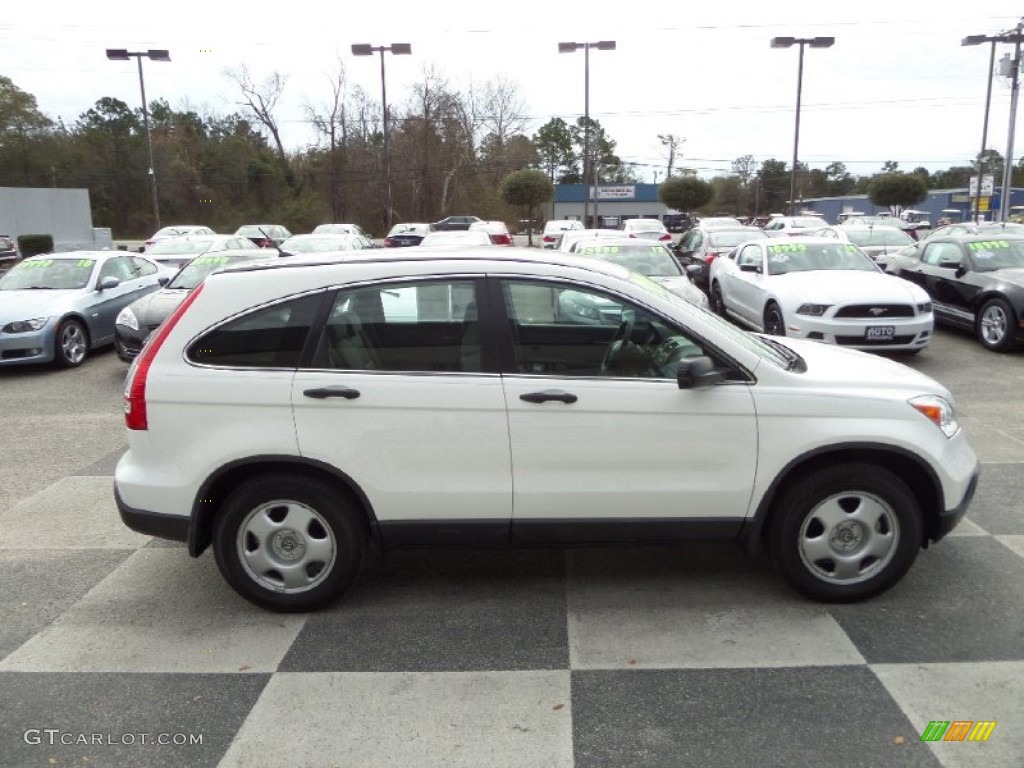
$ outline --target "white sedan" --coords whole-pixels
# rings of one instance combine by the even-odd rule
[[[857,246],[822,238],[804,238],[782,243],[772,240],[749,242],[711,264],[710,279],[711,309],[756,330],[776,335],[815,340],[861,349],[917,352],[926,347],[931,337],[934,323],[931,301],[924,290],[909,282],[883,273]]]

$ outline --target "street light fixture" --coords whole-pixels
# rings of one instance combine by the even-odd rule
[[[571,53],[583,48],[585,55],[585,70],[584,155],[583,169],[584,189],[584,226],[589,227],[589,208],[590,190],[593,182],[595,193],[595,210],[597,203],[596,197],[597,193],[595,180],[593,177],[594,165],[591,161],[590,152],[589,83],[589,52],[592,47],[601,50],[616,50],[616,41],[604,41],[580,43],[574,42],[558,42],[558,53]]]
[[[137,59],[140,84],[142,107],[147,144],[153,213],[157,231],[161,227],[154,160],[148,114],[148,108],[145,92],[142,63],[142,58],[148,58],[154,61],[170,62],[169,50],[163,49],[150,49],[146,51],[133,52],[126,49],[106,49],[106,56],[109,60],[120,61],[127,61],[133,58]]]
[[[830,48],[835,42],[835,37],[798,38],[794,37],[773,37],[770,44],[772,48],[788,48],[794,45],[799,45],[799,59],[793,154],[790,191],[790,215],[796,215],[796,197],[798,153],[802,90],[802,76],[805,45],[814,48]]]
[[[368,44],[353,44],[351,48],[352,54],[356,56],[371,56],[376,52],[380,52],[380,61],[382,96],[384,159],[384,179],[386,191],[386,220],[387,232],[391,229],[393,222],[393,206],[390,161],[389,138],[389,123],[386,93],[386,83],[384,53],[389,50],[393,55],[411,55],[411,44],[405,43],[394,43],[389,46],[375,46]]]
[[[963,37],[961,46],[972,46],[987,42],[991,43],[991,50],[981,153],[978,162],[978,190],[977,188],[975,215],[980,204],[983,161],[986,143],[995,56],[996,43],[1013,43],[1015,46],[1013,58],[1010,63],[1011,69],[1011,102],[1006,156],[1004,162],[1000,204],[999,220],[1004,222],[1008,220],[1012,182],[1015,123],[1019,90],[1019,77],[1021,61],[1021,44],[1024,39],[1024,22],[1018,24],[1014,31],[992,36],[984,35],[972,35]]]

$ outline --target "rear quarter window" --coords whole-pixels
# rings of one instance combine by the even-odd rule
[[[321,300],[321,294],[314,294],[265,307],[229,321],[203,335],[189,346],[186,355],[191,362],[214,366],[269,368],[297,368],[311,330],[316,312]]]

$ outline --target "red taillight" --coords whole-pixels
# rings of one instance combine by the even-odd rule
[[[542,242],[547,243],[551,243],[555,242],[555,237],[550,235],[544,235],[542,238]]]
[[[506,233],[504,234],[491,234],[490,237],[493,245],[511,245],[513,244],[511,236]]]
[[[152,361],[167,336],[190,305],[198,296],[205,284],[200,283],[168,317],[144,346],[133,365],[129,381],[124,393],[124,410],[126,428],[134,430],[148,430],[148,419],[146,403],[146,382]]]
[[[663,235],[659,237],[660,242],[661,241],[669,241],[672,239],[671,234],[667,233],[664,233]]]
[[[710,265],[717,257],[719,254],[716,252],[709,251],[704,255],[703,260],[705,263]]]
[[[391,237],[386,237],[384,240],[384,247],[394,247],[394,243]]]
[[[628,236],[630,238],[636,238],[637,236],[637,235],[633,233],[629,233]]]

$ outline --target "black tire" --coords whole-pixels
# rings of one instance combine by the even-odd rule
[[[54,339],[54,361],[57,366],[63,368],[70,368],[80,366],[88,356],[89,350],[89,340],[88,333],[84,325],[77,319],[69,318],[62,321],[57,328]]]
[[[775,302],[771,302],[765,307],[764,318],[764,333],[777,336],[786,336],[785,323],[781,309]]]
[[[978,312],[975,326],[976,336],[981,344],[992,351],[1004,352],[1012,349],[1016,346],[1015,331],[1017,327],[1017,320],[1014,310],[1008,302],[1001,298],[992,298],[985,303]]]
[[[811,599],[833,602],[853,602],[880,594],[898,582],[911,566],[923,541],[923,526],[919,504],[905,483],[888,470],[874,464],[844,464],[821,469],[793,484],[775,503],[768,533],[769,550],[778,570],[800,592]]]
[[[719,283],[715,282],[711,285],[710,296],[710,305],[713,312],[722,317],[726,317],[726,311],[724,301]]]
[[[308,611],[324,606],[341,595],[358,574],[366,547],[367,531],[362,511],[345,496],[323,481],[293,474],[278,474],[248,480],[239,486],[224,503],[216,520],[213,541],[216,560],[222,575],[237,593],[258,606],[280,612]]]

